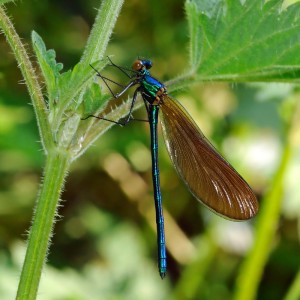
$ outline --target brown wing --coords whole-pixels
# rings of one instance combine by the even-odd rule
[[[253,217],[258,211],[258,203],[255,195],[247,183],[224,158],[220,155],[203,134],[199,128],[186,111],[176,100],[168,96],[164,96],[163,101],[160,105],[162,114],[161,122],[165,140],[169,154],[177,171],[194,196],[201,202],[216,213],[228,218],[236,220],[245,220]]]

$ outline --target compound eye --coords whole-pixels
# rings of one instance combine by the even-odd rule
[[[151,68],[152,66],[152,61],[148,60],[144,60],[143,63],[145,67],[147,70]]]
[[[142,70],[144,67],[144,65],[141,60],[137,60],[133,63],[132,68],[133,70],[138,71]]]

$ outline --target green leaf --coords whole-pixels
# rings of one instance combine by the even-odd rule
[[[91,79],[95,76],[95,72],[90,65],[80,62],[74,66],[73,70],[63,73],[59,79],[58,83],[60,91],[61,96],[60,103],[64,108],[68,107],[73,101],[74,104],[74,99],[80,92],[84,90],[91,81]],[[107,63],[106,61],[102,60],[93,63],[94,68],[100,71]],[[81,103],[77,103],[76,106],[77,106]]]
[[[63,67],[62,63],[57,63],[55,58],[56,56],[54,49],[47,50],[45,45],[41,37],[34,31],[32,33],[32,39],[35,51],[43,74],[45,79],[47,88],[50,105],[54,102],[58,105],[59,109],[62,113],[71,103],[75,101],[75,97],[81,92],[95,74],[95,71],[91,68],[89,64],[85,64],[81,62],[77,63],[72,70],[69,70],[63,73],[60,73]],[[93,63],[94,67],[100,70],[106,65],[106,62],[102,60]]]
[[[55,109],[51,110],[49,118],[51,123],[53,123],[54,132],[56,132],[60,126],[61,121],[65,119],[69,112],[77,110],[84,98],[83,96],[87,88],[92,84],[92,80],[95,75],[95,70],[88,64],[80,62],[74,66],[73,70],[69,70],[61,74],[56,80],[56,85],[57,93],[59,96]],[[100,70],[108,63],[102,60],[93,63],[94,68]]]
[[[98,113],[99,111],[111,96],[106,94],[102,94],[101,88],[99,84],[95,83],[93,83],[89,89],[87,89],[83,97],[84,101],[82,102],[83,110],[83,116],[93,115]]]
[[[35,51],[41,70],[45,79],[46,84],[48,93],[49,102],[50,108],[53,102],[58,100],[59,96],[59,90],[58,92],[56,81],[59,76],[60,78],[60,72],[64,66],[60,63],[57,63],[55,59],[56,55],[54,49],[47,50],[44,42],[40,36],[34,31],[32,33],[32,39],[33,47]]]
[[[0,6],[6,3],[11,2],[16,2],[13,0],[0,0]]]
[[[300,2],[296,3],[283,10],[282,0],[263,1],[259,0],[217,0],[209,1],[193,0],[186,2],[186,10],[189,24],[191,43],[190,59],[192,68],[198,76],[196,80],[257,81],[299,81],[300,73]]]
[[[34,31],[32,33],[32,41],[34,45],[35,50],[39,51],[36,53],[42,55],[44,60],[51,68],[56,76],[59,76],[60,71],[63,69],[63,64],[61,63],[57,63],[55,58],[56,56],[56,54],[54,50],[52,49],[47,50],[44,42],[42,38]]]

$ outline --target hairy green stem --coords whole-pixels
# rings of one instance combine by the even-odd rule
[[[88,40],[87,45],[83,54],[81,61],[83,63],[89,64],[103,58],[110,37],[116,21],[121,9],[124,0],[103,0],[100,8],[97,15],[95,22]]]
[[[53,225],[55,221],[59,199],[70,162],[70,155],[65,152],[57,152],[53,151],[48,155],[44,172],[44,179],[37,201],[35,214],[30,232],[26,254],[18,289],[16,300],[29,300],[36,299],[39,283],[51,238]]]
[[[300,298],[300,270],[299,270],[294,280],[290,286],[288,291],[285,297],[284,296],[284,300],[295,300]]]
[[[30,61],[25,48],[18,35],[11,21],[5,12],[4,8],[0,6],[0,25],[5,35],[8,42],[12,49],[16,59],[26,83],[29,93],[31,97],[36,116],[42,142],[45,150],[50,148],[52,141],[50,128],[47,115],[47,109],[42,93],[41,88],[37,80],[34,69]]]
[[[47,115],[47,109],[43,100],[40,88],[34,76],[34,71],[31,65],[24,48],[20,42],[18,45],[18,37],[7,17],[4,31],[14,51],[29,89],[29,91],[33,100],[40,129],[40,133],[43,140],[50,143],[44,144],[48,156],[44,173],[44,180],[37,201],[35,214],[29,237],[26,255],[21,275],[17,296],[18,300],[36,299],[43,266],[45,262],[52,234],[52,230],[55,220],[59,199],[63,186],[67,171],[71,162],[71,155],[72,151],[67,152],[63,149],[69,148],[71,141],[61,140],[56,147],[52,146],[54,142],[53,138],[51,134],[54,128],[49,127]],[[104,0],[99,11],[86,48],[82,60],[83,63],[89,63],[95,61],[103,56],[122,4],[124,0],[114,0],[112,1]],[[74,97],[69,95],[68,90],[65,88],[60,100],[64,97],[68,99]],[[63,137],[68,136],[69,127],[64,125],[66,132],[62,132],[60,136]],[[64,113],[65,107],[62,105],[60,114]],[[5,15],[2,9],[0,13]],[[62,126],[61,122],[59,122],[58,126]]]

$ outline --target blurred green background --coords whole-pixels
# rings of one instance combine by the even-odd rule
[[[161,182],[165,211],[169,269],[167,277],[162,281],[157,273],[155,220],[152,194],[151,163],[149,145],[149,130],[147,124],[132,122],[124,128],[115,126],[74,163],[66,183],[47,263],[42,278],[39,294],[42,299],[231,299],[240,265],[254,240],[253,227],[256,220],[240,223],[231,222],[216,216],[195,201],[177,176],[160,137],[160,156]],[[293,153],[285,178],[282,215],[270,256],[260,284],[257,299],[283,299],[295,277],[300,266],[299,243],[300,190],[299,182],[300,172],[299,128],[293,125],[293,132],[288,131],[290,124],[286,117],[292,104],[299,99],[297,89],[287,84],[244,84],[232,85],[212,83],[204,85],[196,85],[175,95],[191,114],[207,136],[252,186],[259,199],[268,191],[279,163],[288,135],[292,135]],[[44,162],[44,157],[30,100],[19,70],[4,37],[0,37],[0,299],[13,299],[17,288],[18,278],[24,255],[26,236],[29,229]],[[188,67],[188,29],[181,0],[147,1],[129,0],[124,4],[106,54],[111,55],[117,64],[130,67],[133,60],[138,56],[152,59],[154,64],[152,72],[154,76],[166,82],[183,72]],[[73,67],[80,58],[100,1],[34,1],[30,0],[8,5],[8,12],[13,18],[16,29],[32,54],[30,36],[32,29],[42,36],[48,48],[56,49],[57,61],[64,63],[64,71]],[[145,112],[141,108],[135,116],[145,117]]]

